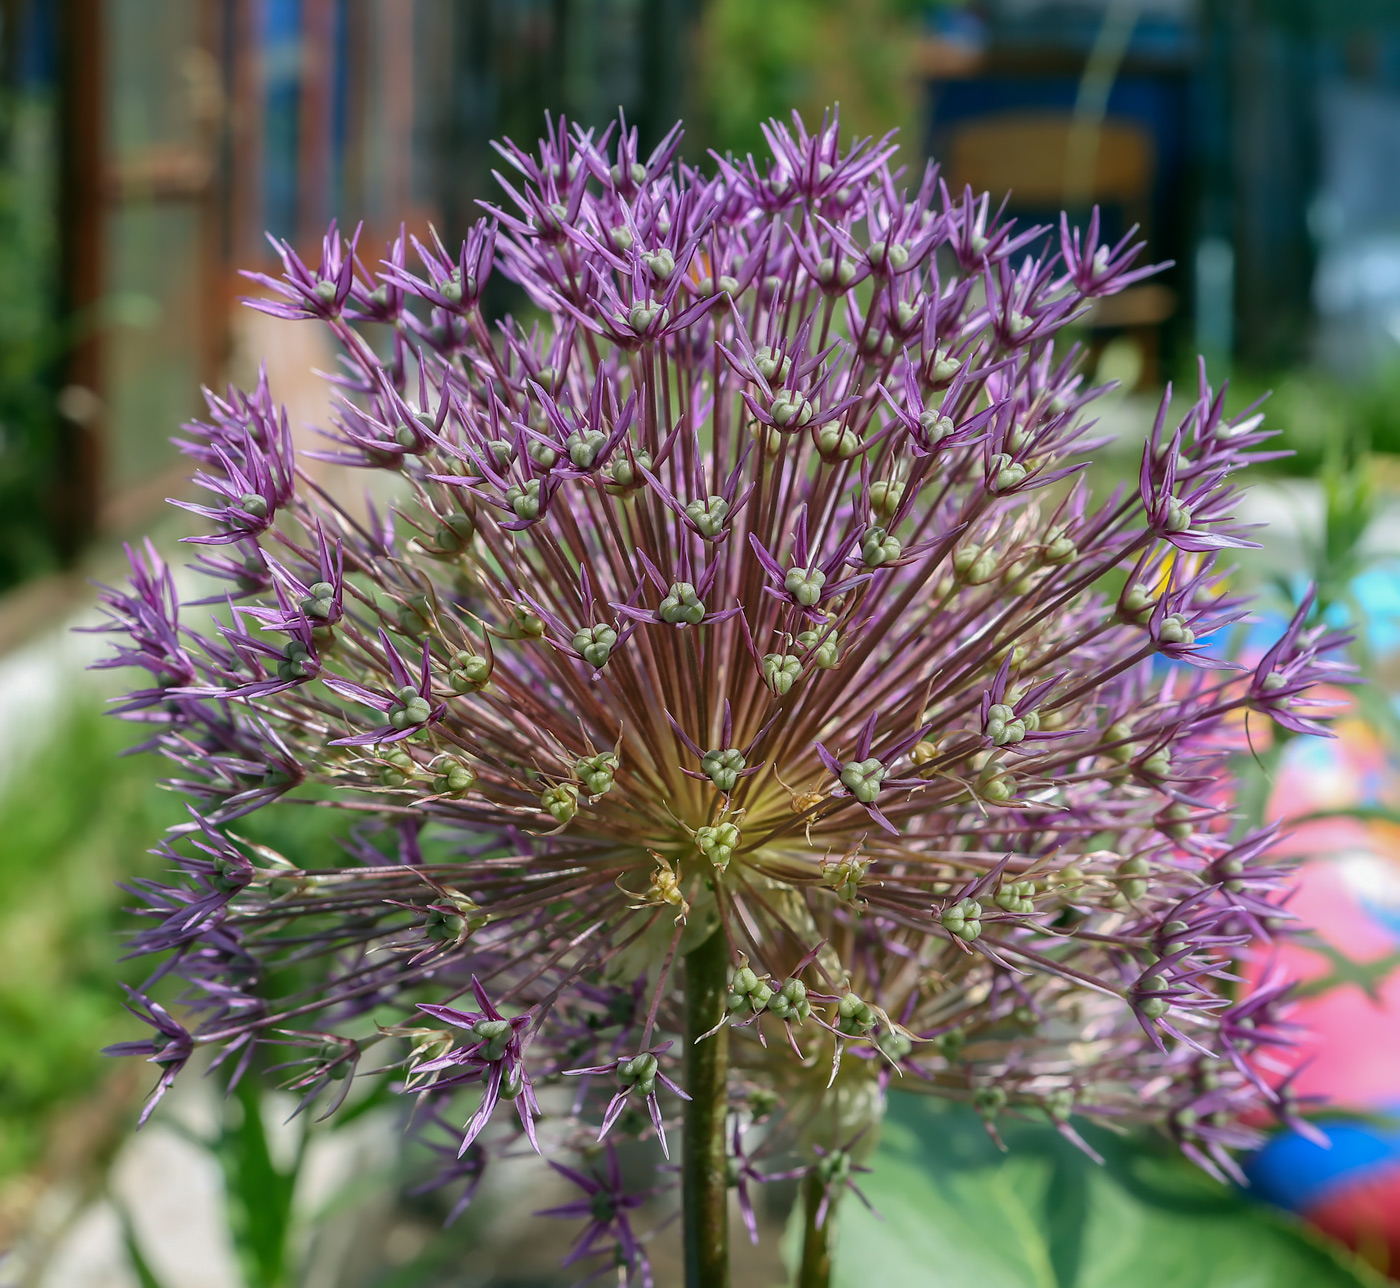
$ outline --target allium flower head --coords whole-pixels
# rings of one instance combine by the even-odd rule
[[[1271,1094],[1253,1053],[1283,1042],[1275,997],[1244,1014],[1226,993],[1232,956],[1247,936],[1277,925],[1280,870],[1255,866],[1267,840],[1234,832],[1226,764],[1249,711],[1306,732],[1318,726],[1297,708],[1339,642],[1299,618],[1251,678],[1218,654],[1223,628],[1246,613],[1216,559],[1247,542],[1232,519],[1233,477],[1266,438],[1255,417],[1231,420],[1205,378],[1171,421],[1168,396],[1143,452],[1137,490],[1094,504],[1084,481],[1096,394],[1056,335],[1087,303],[1141,277],[1136,248],[1004,223],[983,199],[895,169],[889,140],[843,147],[833,118],[814,131],[770,123],[771,160],[717,158],[712,172],[675,162],[676,133],[644,160],[631,133],[552,126],[536,155],[506,145],[506,204],[474,228],[461,252],[400,238],[377,263],[332,228],[314,273],[287,246],[269,310],[327,327],[341,351],[326,458],[384,474],[390,509],[358,518],[315,484],[266,388],[210,399],[210,419],[185,427],[210,529],[191,539],[241,555],[198,565],[226,582],[226,608],[212,625],[175,604],[172,579],[153,549],[135,555],[133,590],[106,596],[121,661],[148,672],[123,714],[152,725],[151,745],[179,763],[199,824],[167,846],[186,878],[151,903],[143,948],[168,950],[194,1045],[228,1046],[314,1034],[330,1066],[378,1042],[478,1159],[523,1131],[553,1144],[659,1132],[685,1084],[681,960],[718,934],[730,971],[727,1000],[701,1027],[730,1034],[734,1122],[763,1119],[761,1154],[795,1150],[815,1177],[863,1133],[890,1078],[998,1113],[1040,1109],[1075,1139],[1070,1117],[1165,1121],[1199,1159],[1219,1168],[1249,1132],[1221,1125]],[[240,844],[225,826],[241,812],[313,788],[355,822],[344,867],[326,871]],[[622,1265],[646,1273],[619,1196],[592,1213],[578,1256],[615,1236]],[[538,315],[491,324],[477,302],[493,271],[521,285]],[[573,1114],[544,1116],[534,1090],[568,1074]],[[613,1196],[613,1180],[581,1179],[586,1194]],[[294,961],[298,992],[277,993]]]

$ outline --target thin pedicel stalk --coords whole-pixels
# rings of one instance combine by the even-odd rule
[[[729,1283],[728,1208],[729,1179],[726,1134],[729,1036],[727,1024],[710,1033],[725,1013],[730,958],[723,930],[717,928],[703,943],[685,955],[687,1086],[691,1099],[684,1108],[682,1173],[683,1191],[685,1281],[688,1288],[726,1288]]]
[[[173,574],[151,546],[133,553],[131,588],[104,592],[119,665],[147,673],[119,709],[173,765],[192,813],[157,850],[176,878],[132,883],[143,925],[130,950],[158,958],[131,1007],[153,1032],[113,1050],[143,1055],[161,1070],[152,1105],[202,1045],[236,1083],[258,1052],[280,1048],[284,1083],[333,1114],[359,1079],[388,1075],[422,1101],[421,1123],[461,1212],[487,1171],[535,1147],[582,1195],[547,1214],[585,1222],[569,1261],[647,1288],[654,1280],[614,1141],[666,1138],[666,1115],[685,1101],[686,1268],[694,1288],[725,1284],[727,1189],[756,1240],[751,1188],[775,1177],[807,1178],[808,1284],[829,1277],[831,1215],[874,1145],[890,1080],[979,1110],[1043,1116],[1084,1149],[1073,1120],[1156,1123],[1208,1171],[1232,1176],[1264,1104],[1288,1121],[1286,979],[1235,994],[1236,959],[1288,921],[1272,830],[1240,827],[1228,766],[1250,712],[1298,733],[1322,733],[1308,689],[1349,678],[1309,603],[1251,671],[1212,650],[1246,609],[1214,564],[1246,541],[1233,518],[1237,475],[1269,437],[1252,411],[1230,419],[1204,372],[1175,424],[1165,398],[1132,491],[1099,505],[1084,480],[1096,394],[1056,334],[1091,304],[1151,274],[1131,236],[1103,245],[1098,226],[1014,229],[981,197],[899,167],[891,139],[845,145],[832,118],[764,126],[772,159],[716,157],[710,172],[677,161],[678,128],[647,158],[626,126],[598,133],[552,121],[537,154],[502,144],[504,198],[457,249],[402,234],[378,256],[332,226],[314,270],[287,245],[255,308],[323,328],[340,350],[321,446],[301,453],[266,381],[216,397],[179,443],[197,463],[197,572],[217,583],[209,597],[181,604]],[[242,816],[279,801],[341,810],[343,857],[320,869],[243,840]],[[313,478],[317,459],[378,474],[383,508],[345,507]],[[485,318],[481,292],[496,271],[524,289],[532,320]],[[561,1093],[541,1119],[537,1086]]]

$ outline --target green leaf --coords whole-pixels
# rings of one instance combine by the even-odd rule
[[[1047,1125],[1001,1123],[1009,1151],[1001,1155],[972,1111],[901,1093],[893,1095],[872,1174],[855,1178],[880,1215],[873,1215],[848,1194],[839,1207],[835,1288],[869,1288],[872,1268],[878,1267],[880,1288],[974,1284],[981,1288],[1280,1288],[1376,1288],[1383,1282],[1363,1265],[1285,1218],[1220,1185],[1174,1154],[1086,1127],[1083,1133],[1106,1159],[1099,1167]]]

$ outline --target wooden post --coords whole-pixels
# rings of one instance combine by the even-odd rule
[[[102,492],[102,351],[99,309],[104,287],[104,145],[103,6],[100,0],[58,0],[58,42],[59,78],[57,218],[59,246],[59,307],[66,340],[62,365],[57,424],[58,465],[50,505],[57,549],[66,563],[75,560],[94,533]]]

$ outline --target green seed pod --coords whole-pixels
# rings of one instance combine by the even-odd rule
[[[577,786],[571,783],[563,783],[547,788],[541,795],[541,806],[554,820],[560,826],[566,825],[577,813],[579,792]]]
[[[758,371],[770,385],[780,385],[785,382],[791,370],[792,363],[790,357],[780,356],[778,351],[768,346],[760,346],[755,353],[755,364]]]
[[[800,677],[801,671],[801,659],[794,655],[773,653],[764,656],[762,663],[762,670],[765,683],[780,697],[787,694]]]
[[[798,568],[792,568],[785,574],[784,589],[803,607],[813,607],[820,601],[822,589],[826,580],[826,574],[820,569],[805,570]]]
[[[722,532],[729,513],[729,503],[721,496],[710,496],[704,501],[691,501],[684,506],[685,512],[702,536],[711,540]]]
[[[929,410],[919,414],[919,424],[930,447],[934,447],[956,432],[956,425],[950,417],[937,411]]]
[[[460,651],[454,655],[453,663],[448,674],[449,685],[459,694],[467,694],[477,692],[488,683],[493,669],[493,662],[487,657]]]
[[[396,705],[389,710],[388,719],[391,726],[397,730],[402,730],[425,723],[431,716],[431,707],[429,701],[421,695],[414,686],[405,686],[396,691]]]
[[[726,822],[710,826],[703,826],[696,830],[695,840],[697,847],[716,869],[722,872],[726,870],[735,850],[740,843],[741,837],[740,829],[733,823]]]
[[[1180,613],[1172,613],[1165,616],[1159,628],[1158,637],[1160,643],[1170,645],[1192,645],[1195,641],[1194,632]]]
[[[878,796],[882,783],[888,772],[887,768],[876,758],[869,758],[859,762],[849,762],[843,765],[839,777],[841,782],[854,797],[863,804],[871,804]]]
[[[1035,912],[1034,898],[1037,892],[1036,882],[1032,880],[1003,883],[995,895],[995,903],[1006,911],[1019,915],[1029,915]]]
[[[998,1086],[983,1086],[975,1090],[973,1100],[974,1106],[979,1114],[985,1118],[992,1118],[1007,1105],[1007,1095],[1004,1089]]]
[[[1078,555],[1077,547],[1073,541],[1060,530],[1049,537],[1039,553],[1040,561],[1053,566],[1063,566],[1073,561]]]
[[[871,484],[869,490],[869,500],[872,511],[881,519],[887,522],[893,518],[901,503],[906,490],[906,484],[900,481],[878,481]]]
[[[839,664],[839,633],[828,627],[820,630],[811,630],[800,632],[795,640],[798,646],[807,650],[814,650],[814,663],[817,668],[826,670],[835,669]]]
[[[1028,472],[1026,467],[1005,453],[993,454],[989,464],[989,473],[991,490],[999,494],[1009,491],[1020,485],[1026,479]]]
[[[540,479],[528,479],[523,486],[512,484],[506,491],[505,500],[517,517],[522,520],[532,521],[538,519],[541,513],[540,492]]]
[[[687,582],[678,582],[672,584],[658,608],[658,614],[663,622],[678,626],[697,625],[703,620],[705,613],[705,605],[699,598],[694,586]]]
[[[1170,838],[1177,841],[1183,841],[1189,838],[1193,830],[1191,807],[1180,802],[1172,802],[1156,816],[1155,820],[1159,829]]]
[[[477,777],[475,770],[467,763],[455,758],[438,762],[437,775],[434,780],[434,791],[439,794],[457,796],[463,795],[476,785]]]
[[[952,566],[955,579],[967,585],[980,585],[992,580],[996,572],[995,556],[990,553],[985,553],[979,545],[967,545],[956,550],[952,557]]]
[[[616,752],[603,752],[590,756],[581,758],[575,762],[574,771],[585,789],[592,798],[606,794],[612,787],[615,775],[620,764],[620,759]]]
[[[838,1001],[836,1029],[845,1036],[860,1036],[869,1032],[878,1022],[878,1017],[870,1006],[855,993],[847,993]]]
[[[571,464],[578,469],[591,469],[607,440],[606,435],[596,430],[588,430],[581,433],[577,431],[571,432],[566,439],[565,448]]]
[[[1150,863],[1141,856],[1135,856],[1120,863],[1116,870],[1115,882],[1124,898],[1131,902],[1137,902],[1146,897],[1149,887],[1147,877],[1151,871]]]
[[[283,648],[283,660],[277,664],[277,677],[284,682],[293,682],[308,678],[316,673],[317,668],[315,662],[306,646],[299,641],[291,640]]]
[[[618,638],[616,630],[608,624],[601,623],[588,627],[582,628],[574,633],[572,640],[573,647],[578,651],[584,660],[597,669],[605,665],[609,658]]]
[[[602,475],[604,490],[608,495],[623,496],[643,485],[644,481],[641,470],[650,469],[652,462],[650,454],[643,450],[634,450],[632,460],[628,458],[624,450],[616,453]]]
[[[853,430],[840,428],[834,421],[821,426],[816,435],[816,444],[819,455],[829,464],[852,459],[864,450],[865,445]]]
[[[876,527],[868,530],[862,538],[861,552],[862,560],[867,568],[877,568],[897,561],[902,553],[902,545],[898,539],[888,534],[884,527]]]
[[[731,792],[737,783],[739,775],[746,767],[745,759],[739,750],[732,749],[713,749],[706,752],[701,761],[701,770],[721,791]]]
[[[412,638],[418,638],[425,634],[431,626],[433,614],[431,603],[427,595],[422,593],[414,593],[405,597],[405,601],[397,606],[396,617],[397,626],[402,633]]]
[[[940,922],[949,933],[962,940],[969,941],[977,939],[981,932],[981,905],[976,899],[965,898],[944,909],[940,914]]]
[[[378,772],[381,784],[391,787],[401,787],[411,779],[418,770],[417,764],[400,744],[394,744],[391,749],[381,754],[381,759],[384,763]]]
[[[537,639],[543,636],[545,629],[542,619],[530,608],[524,604],[512,604],[511,609],[511,616],[505,625],[504,633],[507,638],[515,640],[528,639]]]
[[[1139,765],[1139,772],[1145,777],[1156,780],[1166,779],[1171,773],[1171,763],[1169,750],[1164,747],[1153,752],[1142,760]]]
[[[1131,725],[1125,721],[1116,721],[1108,726],[1103,732],[1102,739],[1105,743],[1117,743],[1121,745],[1107,747],[1102,753],[1107,759],[1119,765],[1126,765],[1133,757],[1134,753],[1130,744],[1122,741],[1131,737],[1133,731]]]
[[[1141,585],[1135,584],[1126,588],[1120,596],[1117,607],[1117,614],[1120,620],[1131,625],[1144,625],[1149,621],[1156,603],[1149,591]]]

